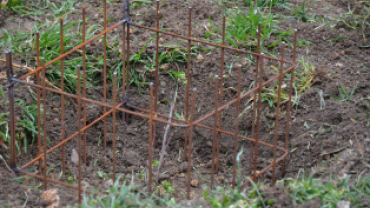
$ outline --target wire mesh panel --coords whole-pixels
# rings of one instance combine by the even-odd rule
[[[288,144],[292,86],[288,86],[286,95],[282,93],[282,78],[289,74],[292,85],[297,35],[295,30],[292,61],[287,61],[285,55],[285,43],[281,44],[280,58],[276,58],[262,54],[260,44],[261,28],[258,29],[256,52],[251,52],[227,46],[225,42],[226,18],[222,14],[214,13],[211,18],[222,18],[221,30],[212,36],[215,40],[210,42],[204,41],[199,34],[193,33],[192,28],[199,26],[197,22],[207,23],[207,18],[202,15],[202,8],[190,7],[179,8],[178,13],[175,17],[163,17],[160,9],[166,9],[166,4],[157,1],[146,12],[145,22],[135,23],[135,17],[130,17],[130,2],[126,0],[123,6],[123,20],[116,23],[107,23],[107,4],[104,0],[103,23],[104,30],[87,40],[86,11],[82,7],[82,43],[67,51],[63,47],[64,21],[60,19],[60,30],[61,48],[59,57],[46,63],[40,56],[39,45],[39,33],[36,34],[37,68],[31,72],[17,79],[13,77],[12,64],[12,51],[7,52],[7,64],[8,84],[3,87],[8,89],[11,139],[11,167],[15,173],[27,174],[43,180],[45,190],[51,183],[78,190],[80,203],[84,181],[91,173],[88,164],[98,162],[94,157],[96,152],[103,152],[109,160],[103,164],[115,182],[119,170],[127,168],[120,162],[129,157],[130,147],[117,146],[117,140],[138,139],[146,139],[146,146],[136,146],[147,159],[141,166],[146,170],[146,182],[149,192],[153,191],[153,177],[158,177],[164,156],[172,138],[176,138],[182,148],[178,156],[183,162],[186,176],[182,181],[186,186],[187,197],[190,198],[192,174],[192,167],[196,166],[205,171],[210,169],[207,179],[211,181],[210,187],[218,185],[215,176],[224,162],[231,168],[226,172],[232,175],[231,184],[235,188],[237,173],[237,153],[241,147],[246,148],[240,160],[242,167],[239,174],[248,175],[254,180],[267,171],[271,171],[270,177],[273,185],[276,179],[276,168],[281,167],[283,176],[285,170]],[[24,164],[17,163],[15,141],[14,88],[18,87],[17,83],[34,88],[38,98],[38,154],[34,159]],[[68,55],[81,55],[81,64],[75,68],[77,87],[69,92],[65,91],[64,61]],[[271,116],[270,124],[262,123],[261,113],[264,88],[274,91],[277,109]],[[60,168],[63,173],[70,171],[77,175],[77,186],[71,185],[69,177],[65,175],[56,179],[47,174],[50,167],[47,161],[49,157],[56,157],[61,161]],[[114,37],[118,40],[121,54],[115,56],[121,63],[113,66],[107,56],[107,39]],[[60,90],[47,86],[46,72],[54,71],[57,66],[60,70]],[[97,89],[88,84],[86,75],[88,70],[96,70],[102,87]],[[96,54],[101,57],[102,63],[100,70],[91,66],[90,54]],[[36,163],[39,169],[36,174],[25,170]],[[282,117],[280,105],[286,103],[284,107],[286,119],[281,123]],[[139,62],[138,58],[143,53],[152,58]],[[33,83],[24,80],[35,75],[37,82]],[[136,37],[135,31],[145,31],[145,36]],[[88,131],[92,126],[98,126],[101,132]],[[153,167],[153,157],[161,162],[157,167]],[[47,122],[54,122],[54,129],[47,129]],[[176,150],[170,149],[167,154],[173,155],[177,154]],[[141,81],[141,76],[146,76],[150,82]],[[270,134],[263,133],[265,128],[271,128]],[[139,135],[134,131],[132,126],[140,129]],[[200,156],[201,161],[195,160],[194,155]],[[169,135],[169,127],[176,129]],[[47,105],[51,96],[52,106]],[[65,157],[75,158],[70,162]],[[269,153],[260,155],[261,150]],[[201,167],[205,163],[209,163],[207,167]],[[260,163],[261,156],[265,162]],[[163,64],[162,59],[168,60]],[[244,57],[249,57],[250,62]]]

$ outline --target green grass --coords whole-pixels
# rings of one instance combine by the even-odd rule
[[[282,5],[284,3],[288,1],[289,0],[257,0],[253,2],[259,7],[269,7]],[[245,6],[249,7],[250,6],[252,5],[253,6],[249,0],[245,0]]]
[[[294,179],[288,178],[278,181],[278,184],[286,187],[285,191],[281,193],[289,196],[293,205],[304,204],[317,197],[322,203],[322,208],[335,208],[338,202],[344,200],[349,201],[352,207],[358,207],[363,200],[370,197],[370,177],[349,176],[344,179],[340,179],[336,176],[332,176],[326,181],[320,178],[314,178],[313,174],[306,178],[304,173],[302,177]],[[105,195],[89,197],[84,195],[83,203],[79,208],[108,207],[168,207],[166,206],[180,207],[178,202],[175,198],[171,198],[175,191],[171,183],[164,181],[155,188],[156,192],[151,195],[146,194],[146,187],[141,187],[132,185],[137,174],[131,178],[131,181],[128,185],[125,180],[121,187],[119,178],[114,184],[113,187],[108,190]],[[237,185],[235,189],[231,189],[231,187],[225,187],[217,186],[213,191],[203,186],[203,196],[201,200],[215,208],[238,207],[244,207],[265,208],[275,204],[277,199],[272,199],[266,200],[264,192],[267,187],[260,183],[256,185],[249,177],[243,178],[241,174],[240,156],[244,153],[242,148],[237,155],[238,174],[237,177]],[[250,180],[250,187],[246,189],[241,189],[240,185],[246,180]],[[164,193],[157,190],[161,186]],[[159,192],[162,196],[156,196]]]
[[[356,89],[359,83],[358,80],[355,86],[354,86],[352,90],[347,92],[347,91],[343,86],[339,87],[339,91],[340,97],[336,96],[337,95],[332,95],[332,97],[333,97],[337,100],[342,102],[346,102],[351,100]]]
[[[301,22],[306,22],[311,20],[315,20],[315,14],[313,14],[310,16],[307,14],[310,9],[306,7],[306,0],[304,0],[301,7],[295,6],[293,7],[296,7],[292,10],[294,15],[296,18],[297,19],[303,21]]]
[[[350,185],[349,181],[351,177],[350,175],[344,179],[333,179],[336,177],[330,177],[330,179],[326,182],[318,178],[313,178],[313,174],[307,178],[303,176],[301,179],[287,179],[281,182],[289,187],[291,198],[294,205],[298,204],[302,204],[314,198],[319,198],[323,205],[320,207],[325,208],[335,208],[338,202],[344,200],[349,201],[352,207],[359,207],[355,206],[361,203],[362,199],[358,197],[362,195],[369,199],[370,195],[370,177],[357,178],[355,185]]]
[[[15,8],[20,6],[21,4],[21,0],[8,0],[8,1],[6,5],[0,4],[0,8],[1,7],[6,10],[10,11],[14,11]]]
[[[364,34],[365,29],[370,27],[370,21],[369,23],[370,15],[370,8],[369,3],[370,5],[370,0],[364,0],[360,1],[354,2],[354,7],[348,6],[348,12],[344,14],[342,18],[337,20],[337,21],[341,21],[348,27],[355,30],[358,28],[362,28],[362,34],[365,41],[367,40],[366,37],[365,32]],[[362,14],[357,14],[353,13],[357,10],[362,10]],[[370,46],[366,46],[364,47],[368,47]]]
[[[36,140],[39,130],[37,129],[38,123],[38,116],[37,105],[29,105],[24,101],[19,99],[15,101],[16,106],[22,113],[23,117],[16,121],[16,129],[15,133],[16,139],[16,147],[18,152],[21,153],[21,147],[23,147],[23,151],[27,154],[29,144],[33,145]],[[0,113],[0,134],[3,139],[6,144],[7,142],[8,147],[11,147],[10,133],[9,130],[8,121],[7,117],[9,116],[9,112],[5,113]],[[8,101],[4,102],[6,109],[8,106]],[[5,95],[2,93],[1,97],[5,100],[6,99]],[[41,106],[41,114],[43,113],[43,109]],[[41,134],[43,134],[41,129],[40,128]],[[2,89],[0,91],[3,92]]]

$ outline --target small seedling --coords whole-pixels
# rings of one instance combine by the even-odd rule
[[[106,173],[101,171],[98,171],[97,174],[99,178],[104,180],[106,175]]]
[[[353,89],[349,92],[348,93],[344,87],[339,87],[339,91],[341,98],[337,97],[339,96],[333,95],[331,96],[333,97],[337,100],[342,102],[346,102],[351,100],[356,89],[359,83],[360,82],[357,82]]]

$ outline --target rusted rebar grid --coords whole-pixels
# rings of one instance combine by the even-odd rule
[[[174,127],[185,128],[184,143],[184,155],[183,159],[187,161],[187,198],[190,198],[191,163],[192,156],[193,128],[196,127],[212,131],[211,182],[211,187],[214,187],[214,175],[218,174],[219,164],[220,146],[222,135],[230,135],[233,139],[233,154],[232,187],[235,187],[237,171],[237,152],[239,148],[239,139],[249,142],[250,146],[249,165],[249,175],[254,180],[271,168],[272,172],[272,186],[276,180],[276,165],[282,160],[282,173],[285,173],[289,134],[292,91],[293,87],[297,33],[295,29],[292,61],[284,60],[285,44],[281,43],[281,58],[275,58],[262,54],[260,48],[261,26],[259,24],[257,49],[256,53],[225,46],[226,25],[225,16],[223,16],[222,44],[217,44],[196,39],[191,37],[191,21],[192,8],[188,8],[188,35],[185,36],[159,30],[159,1],[157,0],[157,23],[156,28],[151,28],[130,22],[129,11],[129,1],[125,0],[124,5],[124,19],[107,29],[106,1],[104,1],[104,31],[86,41],[86,26],[85,7],[82,7],[83,26],[82,31],[82,43],[68,51],[64,52],[63,43],[63,19],[60,19],[60,30],[61,46],[60,55],[55,59],[45,63],[44,58],[40,64],[39,32],[36,33],[36,46],[37,54],[36,69],[17,79],[13,77],[12,60],[11,50],[6,52],[6,61],[8,84],[2,88],[8,88],[9,107],[10,117],[9,121],[11,142],[11,168],[17,173],[31,174],[22,170],[39,160],[39,174],[33,174],[44,181],[45,190],[48,182],[58,183],[63,186],[70,187],[70,185],[47,178],[47,155],[61,146],[62,170],[65,174],[65,144],[75,138],[78,138],[78,187],[72,187],[78,190],[79,202],[81,202],[82,190],[81,184],[82,176],[81,172],[82,162],[86,164],[88,159],[86,155],[87,136],[86,131],[91,127],[101,121],[103,122],[104,148],[107,148],[106,136],[107,132],[107,116],[112,115],[113,130],[113,142],[112,147],[113,157],[113,180],[116,181],[116,170],[117,166],[116,151],[117,123],[116,112],[124,112],[123,120],[128,122],[128,115],[140,117],[149,121],[148,157],[148,191],[152,192],[152,174],[153,149],[156,145],[157,124],[167,124]],[[185,98],[185,120],[173,118],[167,120],[169,116],[158,112],[158,91],[159,69],[158,57],[159,51],[159,35],[167,35],[179,38],[187,41],[186,93]],[[128,95],[129,91],[130,49],[130,26],[147,31],[156,32],[156,41],[155,80],[150,86],[150,97],[149,110],[129,105]],[[16,161],[14,101],[14,88],[16,83],[37,88],[38,106],[38,116],[43,118],[38,120],[38,156],[24,165],[16,166]],[[214,78],[214,111],[194,119],[197,95],[197,89],[192,86],[190,70],[191,66],[191,46],[192,42],[220,48],[221,54],[220,70]],[[243,81],[241,77],[242,67],[237,65],[238,80],[237,93],[236,97],[227,102],[223,103],[223,82],[225,55],[225,50],[251,55],[256,59],[256,65],[254,71],[254,85],[248,92],[241,93],[241,85]],[[104,66],[102,70],[103,94],[103,102],[87,98],[86,93],[86,48],[87,44],[97,39],[103,35],[104,52],[103,52]],[[106,45],[107,33],[120,26],[122,24],[122,89],[123,99],[121,103],[117,97],[117,73],[113,73],[112,102],[108,103],[107,84],[107,56]],[[259,139],[261,126],[262,94],[262,88],[276,80],[278,81],[278,94],[273,145]],[[250,137],[240,135],[237,123],[232,131],[224,131],[222,125],[222,111],[236,103],[236,124],[240,111],[241,99],[248,97],[253,98],[252,109],[252,132]],[[52,147],[47,150],[46,133],[46,100],[47,92],[51,92],[61,96],[61,139]],[[82,63],[77,68],[78,85],[76,95],[64,91],[64,66],[63,61],[65,57],[82,48]],[[287,73],[291,73],[289,96],[287,107],[284,142],[284,147],[278,147],[278,141],[279,116],[281,101],[281,90],[283,76]],[[67,137],[65,131],[65,113],[64,98],[76,99],[78,101],[77,114],[78,131]],[[61,81],[61,91],[50,88],[45,85],[47,67],[57,62],[60,61]],[[257,170],[258,154],[259,146],[265,146],[273,151],[273,162],[261,170]],[[103,114],[87,125],[86,118],[86,108],[88,102],[103,107]],[[279,73],[266,81],[263,79],[265,60],[271,60],[279,62]],[[23,80],[35,73],[37,80],[36,84]],[[200,124],[208,118],[213,118],[213,125],[209,126]],[[43,116],[41,116],[41,104],[43,108]],[[278,158],[277,150],[282,153]],[[247,181],[240,186],[247,185]],[[283,67],[290,64],[288,68]],[[43,103],[41,103],[41,94]]]

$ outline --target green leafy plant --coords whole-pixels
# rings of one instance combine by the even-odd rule
[[[106,173],[101,171],[98,171],[97,174],[100,179],[104,179],[106,175]]]
[[[316,16],[315,14],[312,14],[310,17],[307,13],[309,9],[310,11],[310,9],[305,7],[306,0],[304,0],[301,7],[295,6],[294,5],[295,9],[294,8],[293,13],[296,17],[297,19],[302,21],[305,22],[312,20],[314,20]]]

